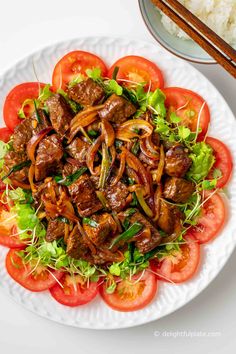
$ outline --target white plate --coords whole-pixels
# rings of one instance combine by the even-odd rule
[[[22,288],[9,277],[5,269],[4,261],[7,250],[0,246],[0,286],[16,301],[21,305],[41,316],[64,324],[83,328],[106,329],[131,327],[158,319],[176,310],[186,304],[196,296],[212,281],[222,268],[235,247],[236,239],[236,226],[233,221],[236,213],[236,178],[234,174],[228,189],[229,193],[230,215],[229,220],[219,236],[212,242],[202,247],[202,260],[200,268],[196,276],[185,284],[175,285],[160,282],[159,293],[153,302],[142,310],[129,313],[123,313],[112,310],[104,304],[99,296],[90,304],[76,308],[67,308],[54,301],[47,292],[41,293],[32,293]],[[82,38],[60,43],[44,49],[30,56],[19,62],[5,73],[0,79],[0,112],[2,112],[2,107],[5,96],[16,84],[28,81],[35,81],[32,64],[34,63],[38,77],[41,82],[50,82],[53,68],[58,59],[71,50],[80,49],[95,53],[103,58],[108,65],[112,64],[118,58],[126,55],[133,54],[143,56],[157,63],[163,71],[167,86],[179,86],[194,90],[204,97],[210,107],[211,113],[211,122],[210,135],[220,138],[230,147],[235,159],[236,153],[236,123],[233,115],[224,99],[212,84],[200,73],[189,64],[169,54],[161,48],[152,44],[136,41],[120,39],[112,39],[106,38]]]

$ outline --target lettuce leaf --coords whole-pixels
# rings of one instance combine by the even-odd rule
[[[190,169],[187,174],[187,177],[192,180],[193,180],[198,183],[199,182],[205,178],[206,178],[209,172],[214,164],[215,160],[212,148],[204,142],[198,142],[200,143],[196,143],[192,148],[192,151],[189,156],[192,160],[192,165]]]

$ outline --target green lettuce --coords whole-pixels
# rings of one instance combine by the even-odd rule
[[[204,142],[200,142],[196,144],[192,147],[192,151],[189,156],[192,160],[192,165],[190,169],[187,174],[187,177],[192,180],[193,180],[198,183],[199,182],[205,178],[206,178],[213,165],[215,161],[212,148]]]

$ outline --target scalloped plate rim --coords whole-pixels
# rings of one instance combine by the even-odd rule
[[[136,48],[146,48],[152,52],[161,53],[163,57],[179,65],[180,67],[185,68],[192,73],[192,76],[197,76],[203,80],[202,86],[204,82],[220,99],[224,104],[224,108],[227,112],[229,116],[229,122],[236,127],[236,123],[233,120],[233,113],[223,97],[210,81],[201,73],[195,68],[181,60],[166,52],[163,48],[156,46],[152,43],[130,38],[128,39],[124,39],[117,37],[79,37],[69,40],[54,43],[32,53],[21,59],[8,67],[0,77],[0,87],[11,73],[27,61],[31,60],[36,56],[42,59],[43,54],[54,49],[56,51],[59,47],[63,53],[62,47],[67,45],[72,46],[77,42],[83,41],[83,46],[85,45],[84,41],[89,42],[95,41],[96,43],[100,41],[102,47],[106,42],[106,46],[111,45],[118,47],[124,45],[132,45]],[[94,323],[90,320],[79,322],[71,321],[70,314],[67,322],[52,316],[48,313],[41,313],[27,303],[21,300],[17,296],[13,297],[11,293],[12,287],[16,287],[19,294],[22,289],[7,276],[8,286],[4,286],[0,283],[1,288],[18,303],[19,303],[29,310],[43,317],[57,322],[63,324],[82,328],[103,329],[114,329],[131,327],[150,322],[163,317],[179,309],[189,302],[203,291],[215,278],[219,273],[232,253],[236,244],[236,240],[235,238],[227,251],[226,251],[224,260],[218,266],[217,270],[202,287],[197,287],[194,292],[185,299],[181,300],[178,304],[173,307],[169,305],[169,309],[161,314],[151,314],[150,316],[142,318],[142,311],[137,311],[132,314],[138,314],[129,320],[129,316],[122,318],[122,314],[119,320],[114,319],[109,322],[103,321],[103,325],[98,321]],[[196,281],[196,280],[200,275],[198,273],[190,283],[183,284],[188,288],[188,284]],[[0,255],[6,253],[6,249],[0,246]],[[24,291],[26,298],[33,294],[25,291]],[[148,307],[159,301],[158,297]],[[162,288],[167,288],[169,284],[159,283],[164,284]],[[229,223],[226,226],[227,230],[230,227]],[[235,232],[236,230],[232,228],[231,233]],[[60,311],[61,307],[57,306],[58,311]],[[236,154],[234,150],[234,161]],[[0,107],[1,105],[1,95],[0,97]],[[210,248],[210,244],[206,246]],[[78,312],[80,312],[80,308],[78,308]],[[236,207],[232,210],[235,211]],[[176,292],[178,287],[176,286]],[[34,294],[36,296],[39,294]]]

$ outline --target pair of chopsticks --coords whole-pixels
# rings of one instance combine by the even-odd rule
[[[152,0],[155,6],[156,6],[165,14],[171,19],[212,57],[226,70],[236,79],[236,51],[218,35],[187,9],[177,0]]]

